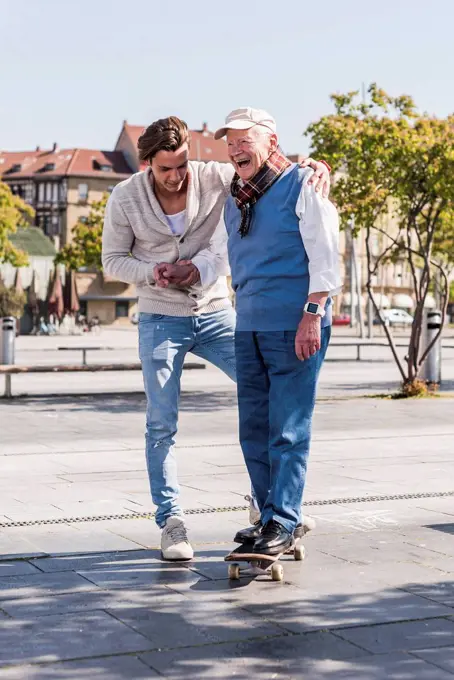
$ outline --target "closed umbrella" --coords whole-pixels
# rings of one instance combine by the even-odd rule
[[[40,309],[37,291],[37,286],[36,275],[33,270],[32,280],[27,292],[27,303],[32,319],[33,328],[33,332],[37,332],[39,324],[39,317]]]
[[[48,311],[48,315],[53,314],[59,321],[63,317],[64,309],[63,290],[60,276],[57,268],[55,268],[53,277],[50,288],[50,292],[47,303]]]
[[[37,289],[36,273],[33,271],[32,279],[27,295],[27,302],[33,315],[39,314],[39,302],[38,298]]]
[[[17,269],[16,271],[14,287],[16,293],[22,294],[24,291],[23,287],[21,274],[20,269]]]
[[[72,315],[77,313],[80,309],[80,305],[79,300],[77,289],[75,273],[72,269],[66,272],[64,291],[63,292],[64,307],[64,311]]]

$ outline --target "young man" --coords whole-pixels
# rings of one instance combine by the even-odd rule
[[[157,505],[156,522],[162,530],[161,547],[163,559],[192,559],[193,551],[188,539],[180,505],[176,463],[172,450],[177,430],[181,372],[188,351],[213,363],[235,381],[236,377],[234,342],[235,314],[230,301],[225,275],[229,273],[226,248],[227,235],[221,217],[234,172],[231,164],[189,162],[190,137],[186,124],[175,116],[154,122],[145,131],[138,141],[139,157],[149,165],[146,171],[137,173],[114,188],[107,206],[103,235],[103,267],[107,274],[137,286],[139,305],[139,350],[147,399],[146,457],[153,502]],[[324,190],[329,182],[329,173],[323,164],[307,160],[316,169],[315,182]]]
[[[331,297],[340,290],[340,262],[338,246],[338,217],[334,206],[308,186],[311,172],[291,163],[279,150],[275,120],[266,112],[248,108],[233,110],[215,138],[227,137],[228,153],[236,171],[224,215],[228,236],[228,249],[233,288],[236,294],[237,323],[235,336],[240,434],[240,443],[261,513],[261,525],[238,533],[235,540],[255,538],[252,551],[274,555],[292,546],[300,516],[311,434],[311,424],[318,376],[329,342],[331,326]]]

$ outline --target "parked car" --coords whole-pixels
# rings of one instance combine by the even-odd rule
[[[350,325],[351,318],[349,314],[339,314],[341,315],[333,316],[333,325],[336,326],[346,326]]]
[[[413,316],[404,310],[400,309],[389,309],[385,310],[381,310],[380,314],[386,326],[390,326],[397,325],[408,326],[412,325],[413,321]],[[380,324],[381,322],[379,318],[374,319],[374,324]]]

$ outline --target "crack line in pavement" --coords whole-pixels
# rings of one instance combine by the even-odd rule
[[[153,519],[156,513],[130,513],[74,517],[63,517],[51,519],[0,522],[0,528],[11,528],[35,526],[93,522],[116,520],[147,519]],[[349,497],[308,501],[304,503],[304,507],[311,507],[335,505],[342,505],[373,502],[379,502],[399,500],[407,500],[454,497],[454,491],[446,491],[444,492],[433,492],[368,496],[358,497]],[[227,506],[186,509],[184,515],[202,515],[243,511],[248,510],[249,506]]]
[[[99,454],[105,453],[109,455],[113,453],[120,453],[144,450],[141,445],[133,446],[125,445],[125,448],[117,449],[94,449],[68,450],[62,451],[50,449],[46,451],[30,451],[20,452],[0,453],[0,457],[31,456],[38,456],[49,455],[56,456],[86,454],[94,453]],[[351,437],[342,437],[335,435],[327,438],[317,437],[313,437],[313,443],[347,442],[354,441],[365,441],[391,439],[434,437],[434,433],[417,433],[419,434],[386,435]],[[175,445],[175,450],[194,449],[204,449],[234,447],[239,447],[238,441],[232,441],[231,443],[197,444]],[[454,432],[436,433],[436,438],[445,437],[454,437]],[[410,458],[417,456],[419,454],[413,454]],[[46,444],[39,444],[39,445],[46,446]]]

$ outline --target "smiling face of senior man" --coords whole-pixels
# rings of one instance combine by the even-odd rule
[[[278,142],[276,132],[276,123],[273,117],[264,110],[244,107],[233,111],[227,116],[225,126],[219,129],[215,134],[215,139],[226,137],[229,157],[239,177],[244,181],[248,181],[255,175],[265,162],[278,148]]]
[[[254,125],[247,130],[242,130],[228,129],[226,136],[229,157],[239,177],[244,181],[250,180],[258,171],[270,156],[278,147],[277,135],[268,128],[261,125]]]

